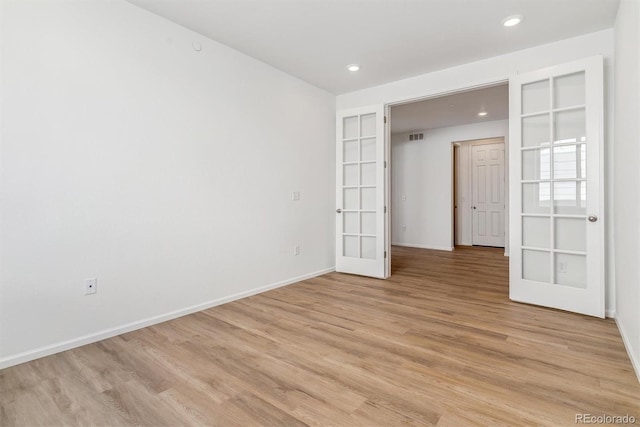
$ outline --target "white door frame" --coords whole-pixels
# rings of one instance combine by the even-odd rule
[[[386,104],[384,106],[384,120],[385,124],[384,135],[384,194],[384,202],[387,209],[387,213],[384,217],[384,228],[385,250],[387,256],[385,260],[385,278],[389,278],[391,275],[391,259],[392,255],[391,250],[391,180],[391,132],[390,128],[391,118],[391,110],[390,105]]]
[[[391,204],[391,146],[391,107],[396,107],[407,104],[434,99],[465,92],[509,84],[509,76],[480,82],[474,85],[453,87],[440,92],[436,92],[414,97],[401,99],[396,101],[388,102],[384,104],[385,114],[387,118],[387,125],[385,129],[385,153],[387,165],[385,172],[386,197],[385,201],[388,207],[388,214],[385,218],[386,236],[386,243],[387,253],[391,254],[391,218],[393,211]],[[506,232],[504,246],[504,256],[509,256],[509,145],[507,142],[508,135],[504,135],[505,163],[505,226]],[[452,212],[451,225],[451,247],[455,249],[455,236],[453,227],[455,227],[454,211],[453,184],[453,174],[451,177],[451,208]],[[391,255],[387,256],[387,277],[391,277]],[[451,160],[453,168],[453,144],[459,141],[452,141],[451,150]]]
[[[503,144],[505,158],[504,161],[504,201],[503,213],[504,217],[504,255],[508,256],[509,223],[508,218],[509,190],[508,186],[509,178],[509,165],[508,146],[507,141],[508,135],[501,135],[491,137],[469,140],[452,141],[452,161],[455,161],[453,150],[456,145],[460,147],[464,145],[472,146],[477,145],[483,145],[499,143]],[[467,181],[467,186],[470,191],[465,196],[472,202],[471,191],[473,184],[473,179],[471,171],[472,165],[472,159],[470,155],[465,166],[469,171],[469,175]],[[452,199],[452,242],[451,246],[455,249],[455,244],[456,212],[455,208],[457,200]],[[452,177],[452,185],[455,185],[456,177]],[[473,233],[473,221],[471,221],[471,230]],[[457,192],[457,189],[452,189],[453,193]],[[460,205],[457,204],[458,211],[460,211]],[[456,173],[456,169],[454,166],[453,173]],[[458,173],[460,168],[456,168]]]
[[[385,169],[385,201],[388,208],[388,214],[385,218],[385,245],[388,256],[386,260],[386,267],[387,277],[391,277],[391,217],[393,213],[391,202],[391,170],[392,166],[391,155],[391,140],[390,136],[391,122],[391,107],[393,107],[423,101],[475,90],[484,89],[505,84],[509,84],[509,75],[501,78],[493,79],[478,83],[474,85],[453,87],[443,91],[434,92],[420,96],[407,98],[389,102],[384,104],[385,114],[387,121],[385,129],[385,154],[387,165]],[[508,199],[509,177],[509,158],[508,145],[505,139],[505,205],[509,203]],[[505,241],[505,256],[509,256],[509,245],[508,240],[509,234],[509,220],[505,210],[505,226],[506,230]],[[454,222],[452,217],[451,243],[451,247],[455,249],[454,234]],[[451,177],[452,181],[452,211],[453,209],[453,177]],[[451,155],[453,163],[453,144],[456,142],[452,142],[452,148]]]

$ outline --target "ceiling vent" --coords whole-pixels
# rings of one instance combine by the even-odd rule
[[[416,133],[414,134],[410,134],[409,137],[409,141],[419,140],[423,140],[424,138],[424,134],[422,133]]]

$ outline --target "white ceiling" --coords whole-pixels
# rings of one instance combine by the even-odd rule
[[[482,122],[487,121],[508,119],[508,84],[459,93],[447,96],[391,107],[391,133],[399,133]],[[488,112],[487,116],[481,117],[477,115],[482,111]]]
[[[277,68],[336,94],[344,93],[545,43],[612,27],[619,0],[127,0],[132,3],[265,62]],[[502,18],[515,14],[523,14],[524,20],[518,27],[506,28],[501,25]],[[356,74],[346,71],[346,65],[357,62],[362,68]]]

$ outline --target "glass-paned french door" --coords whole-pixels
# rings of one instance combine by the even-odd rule
[[[604,316],[602,173],[601,156],[603,144],[603,104],[602,57],[595,57],[519,75],[510,80],[510,142],[511,176],[510,219],[511,223],[510,294],[512,299],[601,317]]]
[[[336,271],[382,278],[385,277],[385,210],[384,165],[385,155],[384,106],[379,105],[344,111],[339,111],[337,115],[336,166]]]

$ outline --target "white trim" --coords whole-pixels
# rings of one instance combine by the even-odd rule
[[[428,100],[457,94],[463,92],[471,91],[489,88],[501,85],[509,82],[509,76],[503,76],[501,77],[487,78],[475,81],[467,85],[460,86],[456,85],[450,86],[443,90],[430,90],[426,92],[422,92],[420,95],[412,97],[401,97],[386,103],[390,107],[398,106],[411,103],[424,101]]]
[[[608,318],[615,319],[616,317],[616,311],[613,309],[606,309],[605,312],[605,317]]]
[[[615,321],[623,341],[626,350],[628,355],[637,377],[640,382],[640,360],[636,358],[632,347],[627,335],[624,330],[622,326],[616,318]]]
[[[503,242],[505,251],[504,256],[509,257],[509,213],[508,209],[509,203],[509,164],[508,129],[505,134],[491,137],[452,141],[451,144],[460,148],[467,146],[484,145],[502,143],[504,154],[504,206],[503,210],[504,222],[504,238]],[[469,153],[468,160],[464,166],[459,160],[453,171],[459,174],[461,169],[465,169],[468,176],[467,182],[465,186],[467,191],[463,194],[467,201],[472,201],[472,197],[473,179],[472,180],[473,161],[472,157]],[[457,219],[455,205],[461,206],[456,199],[452,197],[452,246],[455,247],[455,232]],[[469,233],[465,233],[465,241],[472,242],[473,236],[473,229],[472,224]],[[455,156],[452,150],[452,160],[455,164]],[[473,246],[473,244],[458,244],[461,246]],[[456,193],[460,196],[457,187],[452,195]],[[451,180],[455,183],[456,177]]]
[[[450,251],[454,251],[455,247],[436,246],[428,245],[424,245],[409,243],[391,242],[392,246],[408,247],[413,248],[428,249],[435,250]]]
[[[16,354],[0,358],[0,369],[2,369],[43,357],[75,348],[160,323],[214,307],[223,304],[251,296],[329,273],[335,271],[335,266],[253,289],[174,311],[101,331],[96,333],[90,334]]]
[[[385,233],[384,237],[385,245],[385,251],[387,254],[385,261],[385,278],[391,277],[391,212],[392,208],[391,197],[391,115],[391,108],[385,104],[384,109],[385,120],[384,145],[385,160],[384,158],[384,181],[385,207],[387,207],[385,214],[385,219],[384,223],[385,227]]]

